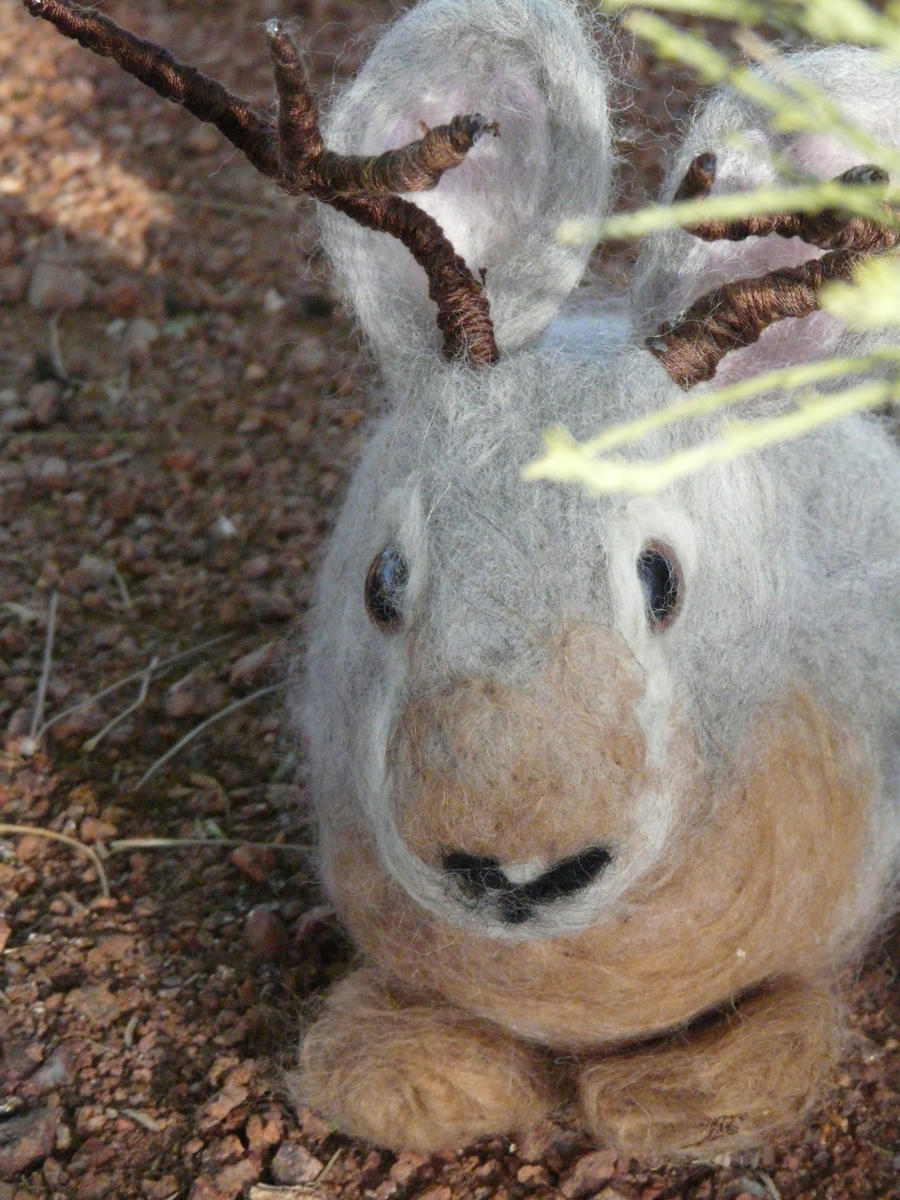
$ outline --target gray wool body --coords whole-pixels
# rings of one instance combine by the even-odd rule
[[[296,703],[318,823],[324,881],[381,972],[403,971],[458,1004],[454,968],[435,965],[455,952],[498,975],[472,1010],[520,1037],[560,1045],[623,1042],[685,1022],[796,970],[817,979],[859,954],[870,932],[892,910],[900,849],[900,457],[887,419],[853,414],[808,434],[684,476],[651,496],[600,498],[574,487],[521,479],[548,427],[564,425],[578,439],[672,405],[685,395],[643,345],[645,337],[715,286],[819,256],[815,247],[776,236],[706,244],[679,229],[647,239],[628,294],[589,310],[574,296],[590,247],[558,240],[562,223],[595,221],[606,213],[613,169],[604,62],[570,5],[541,0],[426,0],[392,26],[328,119],[336,149],[369,152],[405,142],[415,129],[472,109],[500,122],[434,190],[412,198],[436,218],[475,274],[483,269],[501,359],[482,371],[442,360],[424,275],[397,245],[329,210],[322,215],[323,242],[382,373],[386,410],[374,421],[320,572],[304,678]],[[702,989],[666,1015],[636,975],[636,998],[616,1017],[596,997],[613,976],[600,961],[584,970],[583,1009],[518,1008],[523,986],[494,966],[508,952],[547,961],[573,938],[603,940],[605,929],[661,929],[678,908],[681,877],[687,916],[684,988],[696,954],[708,956]],[[661,194],[670,199],[694,156],[710,149],[718,156],[717,192],[800,178],[829,179],[860,162],[860,150],[829,133],[773,134],[751,103],[722,90],[695,119]],[[825,90],[836,106],[895,151],[900,145],[900,70],[877,66],[871,53],[839,48],[791,55],[786,68]],[[858,353],[899,340],[890,330],[851,336],[831,316],[782,321],[724,359],[712,386],[834,354]],[[721,415],[659,427],[633,452],[654,461],[719,436]],[[733,876],[758,855],[775,872],[755,918],[744,912]],[[707,864],[708,881],[697,882],[697,856],[732,825],[746,855]],[[794,399],[772,391],[730,411],[751,423],[791,408]],[[391,917],[357,898],[388,893],[407,923],[403,946],[391,940]],[[846,805],[848,834],[834,824]]]

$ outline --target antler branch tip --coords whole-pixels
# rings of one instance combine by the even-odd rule
[[[714,182],[717,168],[717,155],[711,151],[706,151],[698,155],[691,161],[686,172],[674,195],[674,201],[702,198],[708,195]]]
[[[428,275],[430,296],[438,305],[438,325],[445,335],[445,356],[479,366],[498,357],[484,288],[453,249],[435,219],[401,198],[401,193],[434,187],[444,172],[461,164],[472,145],[487,131],[498,137],[500,127],[480,114],[455,117],[449,124],[427,131],[419,141],[378,156],[347,156],[326,149],[319,129],[317,104],[309,85],[302,52],[284,23],[276,17],[263,23],[274,67],[279,106],[277,122],[197,69],[179,61],[158,44],[141,39],[98,10],[66,0],[22,0],[28,11],[49,21],[60,31],[100,55],[112,57],[123,69],[167,99],[180,104],[199,119],[211,122],[263,173],[294,194],[305,193],[342,211],[364,226],[391,234],[403,242]]]

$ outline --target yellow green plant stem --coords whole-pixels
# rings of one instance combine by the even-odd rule
[[[597,455],[624,445],[634,445],[649,434],[681,420],[704,416],[778,390],[787,392],[799,390],[821,382],[859,374],[892,363],[900,367],[900,347],[882,347],[864,356],[846,356],[768,371],[750,379],[708,392],[695,394],[639,419],[617,425],[580,444],[586,454]]]
[[[558,236],[562,242],[624,239],[640,238],[661,230],[695,224],[710,220],[736,220],[748,216],[784,212],[819,212],[826,208],[836,208],[889,225],[900,223],[900,214],[887,214],[883,203],[886,193],[885,185],[844,184],[837,181],[825,181],[807,186],[766,188],[681,201],[667,205],[651,205],[631,213],[616,214],[597,224],[569,220],[559,226]]]
[[[867,156],[879,155],[885,168],[894,174],[900,165],[896,152],[879,141],[847,117],[828,95],[790,66],[790,61],[776,56],[768,62],[769,73],[764,77],[744,63],[735,63],[726,55],[709,45],[701,34],[681,29],[652,13],[632,10],[624,19],[624,24],[639,38],[649,43],[659,57],[680,62],[692,69],[703,83],[714,85],[725,83],[771,114],[771,129],[782,132],[825,132],[838,136]]]
[[[641,460],[605,453],[614,448],[638,443],[646,434],[675,421],[707,414],[779,386],[790,389],[859,371],[878,362],[900,362],[900,348],[891,348],[868,357],[837,359],[769,373],[750,381],[689,399],[640,420],[615,427],[581,444],[564,429],[552,429],[545,436],[545,455],[524,467],[522,478],[577,482],[599,495],[619,492],[645,494],[657,491],[678,478],[737,457],[805,434],[839,417],[900,399],[900,376],[866,381],[841,392],[826,393],[807,391],[792,410],[764,420],[725,419],[718,437],[656,460]]]
[[[896,6],[887,5],[884,12],[879,12],[860,0],[772,0],[768,3],[755,3],[751,0],[604,0],[603,7],[608,11],[645,8],[736,22],[746,26],[768,23],[792,27],[809,36],[827,42],[839,42],[879,48],[893,56],[900,56],[900,13]]]

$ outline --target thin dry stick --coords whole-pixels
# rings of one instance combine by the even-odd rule
[[[133,608],[133,603],[125,581],[115,562],[111,563],[112,571],[112,575],[116,583],[122,601],[126,608]]]
[[[0,836],[16,836],[29,835],[44,839],[58,841],[76,850],[89,858],[97,873],[100,886],[104,897],[109,899],[110,893],[108,881],[101,859],[95,850],[90,846],[76,839],[61,833],[43,828],[27,825],[0,823]]]
[[[235,711],[264,696],[280,690],[284,684],[268,685],[232,703],[223,709],[213,714],[192,729],[164,754],[151,765],[135,786],[135,792],[139,791],[166,763],[211,725],[223,719]]]
[[[29,738],[32,743],[36,741],[38,729],[41,725],[52,663],[52,656],[55,631],[57,604],[57,594],[55,590],[50,593],[47,620],[47,627],[42,667],[30,731]]]
[[[52,313],[48,320],[49,340],[51,362],[58,381],[65,383],[70,379],[63,356],[59,334],[59,326],[57,313]]]
[[[141,680],[146,674],[147,668],[142,668],[74,705],[61,711],[42,725],[35,736],[35,740],[40,740],[51,727],[67,716],[81,708],[84,704],[99,700],[134,682]],[[185,659],[200,653],[209,648],[222,642],[231,640],[237,635],[229,633],[215,637],[157,663],[157,676],[162,675],[168,668]]]
[[[112,719],[95,735],[83,743],[83,750],[87,753],[91,753],[109,732],[110,732],[129,716],[144,705],[154,671],[159,663],[158,657],[154,656],[141,676],[141,682],[137,698],[129,705]]]
[[[213,123],[262,172],[294,194],[307,193],[341,211],[367,227],[390,233],[404,243],[429,276],[429,296],[436,302],[446,357],[477,367],[496,361],[498,354],[483,285],[454,250],[434,219],[394,193],[434,187],[444,171],[458,165],[484,132],[498,133],[497,126],[478,114],[458,117],[403,148],[370,158],[338,155],[326,149],[319,131],[317,109],[298,48],[280,22],[273,20],[266,24],[279,101],[279,117],[276,124],[245,100],[153,43],[140,39],[101,13],[63,0],[22,0],[28,10],[98,54],[112,57],[121,67],[162,96],[180,104],[200,119]]]
[[[140,838],[117,839],[105,845],[106,852],[111,855],[143,850],[174,849],[185,847],[205,847],[209,848],[247,846],[256,849],[284,850],[307,855],[312,855],[311,847],[293,843],[265,842],[250,841],[246,839],[222,838],[181,838],[146,837]]]

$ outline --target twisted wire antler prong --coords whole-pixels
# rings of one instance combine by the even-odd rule
[[[856,264],[865,257],[900,245],[900,230],[863,217],[828,209],[813,213],[786,212],[753,216],[733,221],[706,221],[686,227],[688,232],[703,240],[743,240],[751,236],[795,237],[828,252],[799,266],[776,269],[762,276],[735,281],[704,294],[673,322],[646,340],[646,344],[676,383],[686,389],[713,377],[721,359],[732,350],[755,343],[768,327],[783,319],[805,317],[820,307],[819,290],[825,282],[851,279]],[[715,179],[716,157],[710,151],[693,159],[675,193],[676,201],[708,196]],[[881,168],[866,163],[844,172],[836,181],[851,184],[885,184],[889,177]]]
[[[819,291],[823,283],[836,280],[848,280],[861,256],[851,250],[837,250],[795,267],[776,269],[762,276],[740,280],[712,290],[698,299],[670,326],[664,327],[646,341],[647,347],[660,361],[672,379],[684,390],[713,377],[720,362],[729,352],[755,343],[767,328],[783,319],[804,317],[819,309]]]
[[[487,132],[498,133],[497,126],[478,114],[454,117],[449,124],[427,131],[421,139],[377,156],[342,155],[327,149],[319,131],[317,105],[310,89],[302,54],[288,31],[276,20],[266,24],[279,102],[279,153],[285,187],[310,194],[366,227],[389,233],[400,240],[426,272],[430,297],[437,306],[437,324],[444,336],[444,356],[478,367],[495,362],[499,356],[484,287],[453,248],[435,219],[397,194],[434,188],[445,171],[459,165],[478,138]]]
[[[498,126],[480,114],[455,116],[449,124],[426,130],[423,137],[404,146],[375,156],[343,155],[326,148],[319,132],[317,105],[310,89],[302,54],[292,37],[278,20],[269,20],[266,25],[279,100],[279,140],[283,172],[286,178],[295,179],[303,191],[308,184],[336,194],[371,193],[400,193],[428,190],[436,185],[445,171],[461,164],[468,152],[484,133],[499,134]]]
[[[212,123],[263,173],[294,194],[307,193],[341,211],[367,227],[390,233],[404,243],[429,276],[429,294],[438,306],[437,324],[444,334],[444,355],[478,367],[496,361],[498,353],[483,282],[477,279],[451,245],[436,221],[396,193],[433,188],[445,171],[459,165],[476,141],[486,132],[499,133],[496,125],[478,114],[457,117],[406,146],[377,156],[345,156],[326,149],[319,128],[317,105],[308,82],[302,54],[286,29],[276,19],[266,23],[279,101],[279,117],[275,123],[248,102],[156,44],[140,38],[101,13],[66,0],[22,0],[26,8],[90,50],[113,59],[126,71],[167,99],[180,104],[199,119]]]

